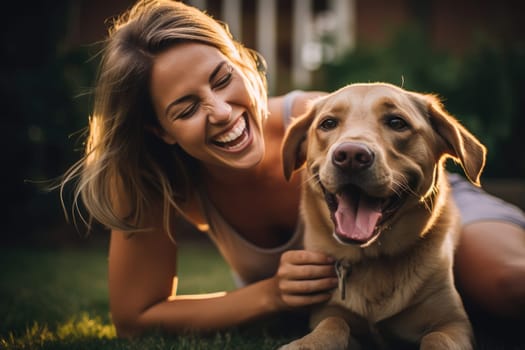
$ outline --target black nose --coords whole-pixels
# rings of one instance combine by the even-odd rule
[[[359,143],[347,142],[339,145],[334,151],[332,156],[332,160],[333,164],[340,168],[344,170],[360,170],[365,169],[371,166],[374,160],[374,153],[366,146]]]

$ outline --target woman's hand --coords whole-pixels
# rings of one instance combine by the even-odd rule
[[[278,270],[274,278],[279,308],[290,308],[301,307],[319,303],[326,301],[332,296],[333,289],[337,287],[338,282],[334,267],[334,259],[322,253],[303,250],[291,250],[282,254]]]

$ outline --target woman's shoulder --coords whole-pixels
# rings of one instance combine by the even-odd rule
[[[305,112],[312,101],[327,94],[326,92],[318,91],[293,90],[285,94],[269,98],[269,110],[271,115],[277,115],[286,120],[288,119],[292,119]]]

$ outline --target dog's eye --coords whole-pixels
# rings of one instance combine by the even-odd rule
[[[326,118],[319,124],[319,128],[325,131],[331,130],[337,127],[338,123],[338,120],[333,118]]]
[[[390,115],[386,117],[386,122],[387,126],[394,130],[398,131],[402,131],[408,129],[409,125],[405,120],[400,117],[396,115]]]

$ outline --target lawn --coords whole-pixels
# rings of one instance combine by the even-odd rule
[[[26,248],[0,247],[0,349],[94,349],[168,349],[172,350],[187,349],[210,349],[255,350],[274,349],[304,332],[305,328],[289,326],[298,323],[293,319],[266,320],[240,328],[203,336],[192,335],[180,336],[170,336],[154,333],[132,340],[118,339],[110,319],[107,293],[107,246],[103,244],[84,248]],[[230,290],[234,287],[228,268],[216,250],[207,242],[185,242],[180,254],[179,294]],[[474,321],[479,350],[512,350],[525,349],[525,342],[520,338],[525,324],[507,323],[475,316]]]
[[[0,248],[0,349],[173,349],[274,349],[286,341],[283,337],[269,335],[270,328],[249,327],[216,333],[205,337],[193,335],[174,337],[152,334],[133,340],[118,339],[109,316],[107,280],[107,247],[103,245],[87,248]],[[188,242],[180,252],[179,292],[184,294],[230,290],[234,287],[228,268],[216,250],[209,244]]]

